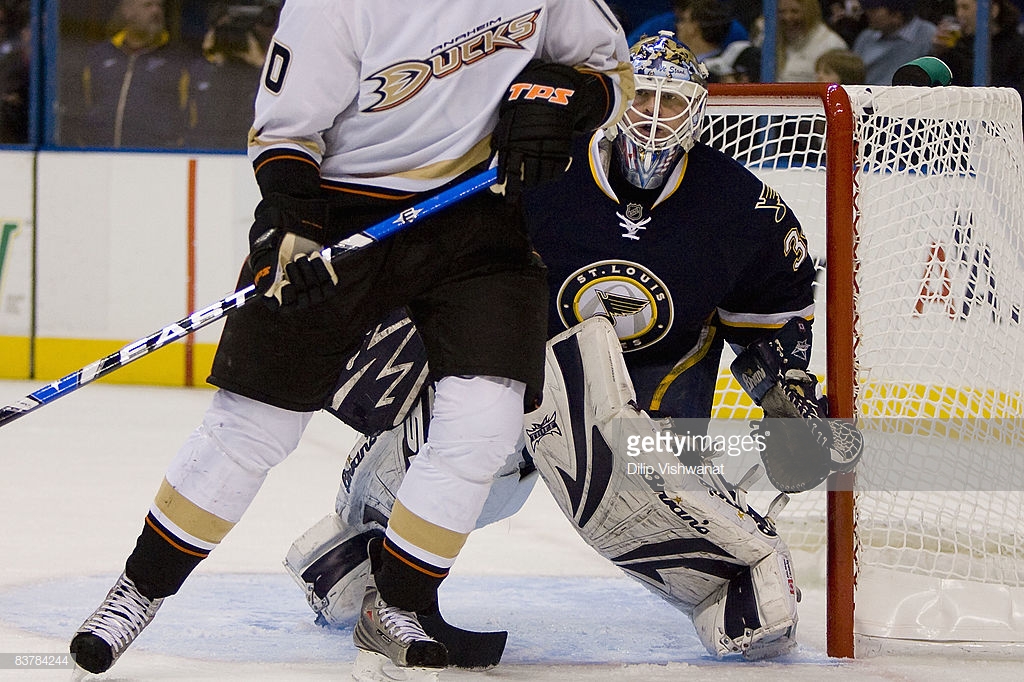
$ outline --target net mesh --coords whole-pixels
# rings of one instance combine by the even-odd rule
[[[896,88],[847,86],[854,113],[855,331],[856,412],[865,433],[866,449],[855,483],[857,572],[870,567],[938,579],[1024,588],[1024,334],[1020,322],[1024,288],[1024,149],[1020,101],[1014,91],[997,88]],[[826,236],[825,111],[820,104],[762,97],[742,104],[710,97],[705,142],[738,159],[781,194],[800,219],[817,260],[824,268]],[[785,538],[794,549],[820,553],[825,543],[825,494],[813,491],[795,497],[778,521]],[[719,378],[715,418],[754,418],[760,414],[728,373],[727,358]],[[811,369],[825,377],[825,317],[843,312],[829,309],[824,277],[819,277],[816,293],[815,353]]]

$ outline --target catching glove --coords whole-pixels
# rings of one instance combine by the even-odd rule
[[[256,207],[254,224],[250,233],[251,246],[248,261],[257,291],[262,294],[264,303],[271,309],[301,309],[323,302],[333,293],[338,279],[331,263],[322,258],[320,252],[322,245],[308,236],[315,231],[322,232],[327,212],[325,202],[318,200],[304,200],[272,193]]]
[[[794,493],[809,490],[821,484],[832,472],[851,472],[861,457],[863,449],[863,436],[855,425],[836,419],[828,419],[828,405],[815,376],[802,368],[792,366],[796,349],[809,348],[809,332],[806,321],[795,317],[783,327],[772,340],[754,342],[735,359],[731,366],[732,373],[753,401],[763,409],[765,419],[751,422],[752,435],[765,445],[760,455],[769,479],[781,492]]]
[[[571,160],[573,133],[593,130],[605,119],[610,105],[609,91],[602,77],[595,74],[582,72],[566,65],[533,60],[520,73],[509,87],[499,109],[499,120],[492,134],[491,148],[497,157],[497,181],[510,201],[515,201],[523,189],[557,178],[568,168]]]

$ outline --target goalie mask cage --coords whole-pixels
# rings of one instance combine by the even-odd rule
[[[828,654],[841,657],[923,647],[917,642],[941,642],[1020,655],[1024,634],[1024,434],[1021,424],[1024,380],[1024,338],[1020,319],[1024,290],[1024,143],[1019,95],[1005,88],[839,86],[820,84],[711,85],[703,141],[735,157],[782,195],[800,219],[825,280],[818,280],[813,370],[825,378],[832,417],[856,418],[865,435],[865,454],[856,472],[829,482],[830,489],[795,495],[777,522],[792,550],[816,551],[825,557]],[[760,414],[725,370],[720,375],[714,417],[755,418]]]

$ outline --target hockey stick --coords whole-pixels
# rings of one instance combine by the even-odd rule
[[[0,426],[5,425],[85,385],[103,377],[165,346],[217,321],[244,305],[257,296],[255,286],[251,285],[225,296],[216,302],[143,338],[129,344],[109,355],[44,386],[13,404],[0,408]],[[395,216],[372,226],[322,250],[322,257],[333,263],[351,252],[359,250],[407,228],[420,220],[494,184],[497,176],[497,169],[490,169],[431,197],[407,209]]]

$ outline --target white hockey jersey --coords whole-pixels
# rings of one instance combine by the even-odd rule
[[[289,0],[285,5],[264,68],[249,145],[250,160],[269,149],[300,150],[320,163],[323,180],[366,185],[402,191],[426,191],[441,185],[489,157],[489,135],[496,122],[498,106],[508,85],[533,57],[585,68],[609,75],[615,87],[615,107],[606,124],[618,119],[632,95],[632,75],[624,32],[603,0],[417,0]]]

